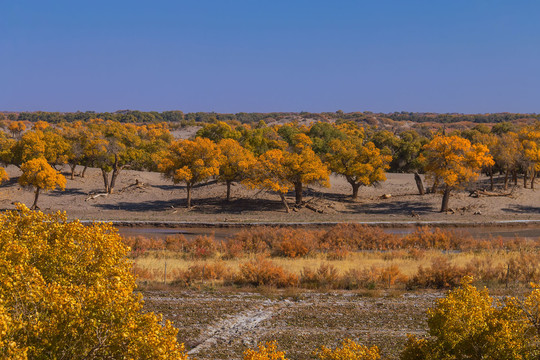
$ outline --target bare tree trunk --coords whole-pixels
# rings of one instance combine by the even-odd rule
[[[31,208],[29,209],[34,210],[39,209],[39,206],[38,208],[37,203],[40,191],[40,187],[36,187],[35,194],[35,196],[33,204]]]
[[[357,200],[358,196],[359,189],[361,185],[360,183],[351,183],[352,189],[353,187],[352,198],[353,200]]]
[[[425,191],[422,180],[418,172],[416,172],[414,173],[414,177],[419,193],[419,195],[424,195],[425,193]]]
[[[285,198],[284,194],[281,192],[279,192],[280,197],[283,204],[285,208],[287,213],[290,213],[290,209]]]
[[[301,205],[302,203],[303,187],[301,182],[297,182],[296,184],[295,182],[295,191],[296,205]]]
[[[534,189],[534,184],[536,176],[536,170],[533,169],[532,171],[531,180],[531,189]]]
[[[517,170],[513,170],[512,174],[514,183],[514,186],[517,186],[518,181],[517,174]]]
[[[88,165],[84,165],[83,171],[82,171],[80,176],[83,178],[85,177],[85,174],[88,167]]]
[[[444,192],[443,195],[441,208],[440,212],[444,212],[448,211],[448,206],[450,195],[451,188],[449,186],[445,186]]]
[[[120,169],[114,169],[112,173],[112,174],[108,191],[109,194],[112,194],[114,190],[116,180],[120,172]]]
[[[187,188],[186,186],[187,192],[187,208],[190,209],[191,207],[191,192],[192,186],[191,184],[187,184]]]
[[[493,173],[493,169],[490,165],[489,169],[490,181],[490,190],[493,191],[494,189],[494,184]]]
[[[109,193],[109,182],[108,177],[109,179],[109,174],[103,169],[101,169],[103,179],[104,183],[105,191],[107,193]]]
[[[232,181],[228,180],[226,182],[227,191],[226,194],[226,201],[228,202],[230,201],[231,189],[231,185]]]
[[[115,185],[116,179],[118,176],[121,170],[121,168],[118,163],[118,157],[115,153],[115,161],[113,165],[113,169],[110,184],[108,189],[108,193],[111,194],[113,193]]]
[[[507,190],[509,177],[509,172],[511,172],[507,169],[505,173],[504,186],[504,190]]]
[[[527,179],[528,171],[526,170],[524,171],[523,180],[523,187],[526,188],[527,188]]]
[[[71,173],[70,174],[70,179],[73,180],[74,180],[74,175],[76,168],[77,164],[70,164]]]

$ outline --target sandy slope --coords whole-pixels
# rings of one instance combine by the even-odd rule
[[[351,201],[349,195],[351,191],[349,184],[340,177],[331,177],[331,189],[311,185],[304,190],[305,200],[324,212],[319,213],[304,207],[289,214],[285,212],[276,194],[248,189],[241,185],[233,186],[233,200],[229,203],[224,202],[225,188],[222,184],[212,183],[197,187],[193,194],[195,208],[189,211],[185,209],[185,188],[161,177],[158,173],[130,171],[122,172],[117,182],[117,193],[89,200],[90,195],[102,192],[103,186],[100,171],[96,169],[88,169],[85,179],[77,176],[74,180],[69,180],[66,166],[63,170],[68,179],[66,190],[43,193],[40,197],[39,204],[43,211],[66,210],[70,218],[93,220],[183,221],[188,222],[310,222],[431,221],[466,222],[482,222],[524,219],[540,220],[540,191],[517,187],[511,197],[470,197],[467,191],[456,192],[451,196],[450,207],[456,211],[452,214],[439,214],[441,195],[437,194],[418,196],[412,174],[388,174],[388,180],[376,188],[372,187],[361,189],[358,201]],[[33,191],[20,188],[16,181],[21,172],[15,167],[9,165],[8,170],[12,180],[0,187],[0,209],[14,209],[14,202],[22,202],[30,206],[33,199]],[[140,187],[130,186],[137,180],[145,186]],[[381,199],[382,194],[391,194],[390,199]],[[290,193],[288,198],[292,206],[294,194]]]

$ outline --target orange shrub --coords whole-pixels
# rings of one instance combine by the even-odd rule
[[[183,252],[184,252],[187,247],[188,243],[187,239],[182,235],[178,235],[176,236],[170,236],[165,239],[165,248],[170,251]]]
[[[192,265],[187,270],[173,269],[173,275],[174,283],[178,285],[183,285],[188,286],[197,281],[208,281],[217,280],[230,281],[233,276],[233,271],[222,262],[215,262],[213,263],[201,263]]]
[[[328,251],[346,251],[369,250],[382,250],[395,249],[400,247],[400,240],[397,236],[390,234],[384,232],[382,228],[373,227],[356,224],[339,224],[330,229],[321,237],[319,246],[321,250]]]
[[[473,275],[470,270],[453,265],[452,265],[448,259],[444,257],[441,257],[433,260],[431,265],[429,268],[419,267],[417,273],[411,278],[407,284],[408,289],[419,287],[424,288],[446,288],[458,286],[463,277],[467,275]]]
[[[423,227],[418,227],[415,231],[404,238],[404,244],[407,248],[426,249],[455,250],[470,249],[474,247],[478,242],[473,239],[470,235],[462,232],[452,231],[439,228]]]
[[[138,255],[143,254],[148,251],[163,250],[164,248],[164,244],[163,240],[139,236],[135,237],[123,238],[123,242],[131,248],[132,255]]]
[[[317,270],[313,270],[310,268],[304,268],[301,274],[300,279],[300,283],[302,287],[313,289],[324,288],[334,288],[339,286],[339,273],[336,267],[330,264],[322,263]]]
[[[371,268],[361,269],[349,269],[340,280],[340,287],[344,289],[360,289],[358,288],[373,289],[383,287],[389,287],[398,284],[398,283],[403,284],[407,283],[408,279],[399,269],[396,265],[390,265],[392,266],[382,267],[372,266]]]
[[[257,259],[240,265],[240,270],[236,275],[234,280],[235,284],[256,286],[265,285],[280,287],[281,288],[295,286],[298,284],[298,277],[294,274],[288,273],[281,267],[266,259],[260,257]]]
[[[242,244],[243,251],[247,253],[262,253],[269,250],[271,244],[275,242],[276,228],[268,227],[260,227],[256,228],[251,228],[239,231],[232,239],[229,239],[229,241],[235,241]]]
[[[514,257],[507,262],[507,276],[509,281],[529,283],[532,282],[536,282],[540,281],[540,254],[534,253],[521,253],[518,257]]]
[[[215,256],[217,251],[217,245],[215,240],[213,236],[197,236],[187,244],[187,249],[190,256],[197,259],[207,259]]]
[[[272,252],[273,255],[295,258],[298,257],[302,257],[311,254],[317,247],[317,239],[312,231],[298,230],[293,230],[283,231],[286,229],[281,229],[278,233],[280,237],[276,244],[272,244],[273,251]]]

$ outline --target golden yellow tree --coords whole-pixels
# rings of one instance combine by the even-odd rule
[[[299,205],[302,203],[303,184],[307,184],[318,183],[324,186],[329,186],[329,171],[319,158],[310,147],[311,143],[310,139],[304,134],[298,134],[296,137],[296,144],[288,151],[276,149],[268,151],[260,156],[254,167],[252,175],[244,182],[249,186],[259,188],[265,188],[278,193],[288,213],[290,210],[285,198],[285,194],[291,189],[295,188],[296,204]]]
[[[312,142],[307,135],[300,133],[294,137],[293,146],[285,154],[283,165],[286,171],[287,179],[294,185],[296,202],[297,205],[301,205],[303,197],[303,184],[319,184],[323,186],[330,187],[329,178],[330,172],[327,167],[315,153],[311,148]]]
[[[31,209],[38,209],[37,202],[41,190],[45,191],[49,190],[53,190],[58,187],[63,190],[65,189],[66,181],[65,177],[49,165],[47,161],[43,158],[37,158],[28,161],[21,166],[22,173],[18,181],[20,185],[35,188],[35,195],[33,204]]]
[[[426,178],[434,184],[443,187],[443,196],[441,208],[441,212],[447,211],[450,194],[452,190],[461,188],[466,184],[477,179],[481,168],[485,166],[490,166],[494,164],[493,160],[486,145],[478,144],[471,145],[470,141],[458,136],[450,136],[438,135],[427,144],[424,147],[421,159],[425,163]]]
[[[32,126],[32,130],[38,130],[43,131],[48,128],[50,126],[48,122],[39,120],[41,121],[34,122]]]
[[[9,176],[6,171],[5,168],[1,167],[0,168],[0,184],[8,180],[9,180]]]
[[[11,163],[18,166],[29,160],[42,157],[46,159],[51,164],[58,165],[67,163],[68,158],[68,154],[70,146],[66,139],[56,131],[49,131],[43,132],[39,130],[33,130],[25,133],[11,148]]]
[[[174,183],[185,183],[187,191],[187,207],[191,208],[191,191],[194,185],[219,174],[219,170],[221,161],[221,154],[219,149],[215,143],[206,138],[195,138],[193,141],[189,140],[182,140],[176,141],[171,144],[167,153],[161,160],[158,169],[167,177],[172,179]]]
[[[392,159],[390,155],[382,154],[380,150],[370,141],[363,145],[360,139],[354,140],[341,140],[337,139],[330,142],[329,147],[330,151],[326,157],[328,163],[331,170],[337,174],[344,176],[353,189],[352,198],[357,199],[360,186],[369,186],[382,181],[386,180],[385,170],[387,170]]]
[[[413,360],[488,359],[497,360],[534,359],[539,354],[534,349],[533,345],[537,337],[530,329],[530,324],[523,318],[521,310],[515,304],[515,298],[504,304],[500,303],[491,297],[486,289],[480,291],[471,285],[472,278],[466,277],[462,280],[461,287],[453,290],[444,298],[439,300],[436,306],[428,311],[429,338],[418,338],[414,336],[409,336],[408,342],[401,356],[401,360]]]
[[[270,341],[272,342],[267,342],[263,344],[258,344],[258,349],[248,349],[244,352],[243,356],[243,360],[288,360],[285,356],[285,352],[278,350],[278,345],[276,341]]]
[[[350,339],[346,339],[342,342],[342,346],[333,349],[323,346],[319,350],[314,353],[319,360],[380,360],[380,354],[377,346],[369,347],[357,343]]]
[[[221,160],[218,179],[226,183],[226,200],[230,202],[231,190],[231,184],[234,182],[241,181],[248,177],[252,168],[255,164],[256,160],[252,152],[244,148],[235,139],[223,139],[218,143],[218,147],[221,153]]]
[[[8,211],[0,216],[0,358],[21,359],[67,359],[75,360],[90,359],[149,359],[166,360],[187,359],[183,346],[176,342],[177,330],[168,322],[162,323],[161,317],[144,311],[141,295],[134,292],[135,281],[131,271],[132,265],[126,256],[128,250],[114,228],[108,224],[98,223],[87,226],[77,221],[69,222],[65,213],[46,215],[40,212],[31,211],[23,205],[19,205],[17,211]]]
[[[20,121],[11,121],[8,126],[8,130],[11,132],[13,137],[19,136],[25,129],[26,131],[26,126],[24,122]]]
[[[524,187],[527,188],[527,180],[529,177],[531,189],[533,189],[537,171],[540,171],[540,130],[535,127],[528,127],[521,130],[519,136],[521,147],[521,155],[520,162],[523,168],[524,174]]]
[[[267,189],[276,192],[279,196],[288,214],[290,211],[289,207],[285,198],[285,194],[294,186],[288,179],[286,169],[284,165],[285,159],[285,154],[283,150],[275,149],[266,152],[259,157],[252,170],[252,174],[242,182],[245,184],[253,188]]]

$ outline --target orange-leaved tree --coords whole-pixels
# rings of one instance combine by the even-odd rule
[[[447,211],[450,194],[452,190],[462,188],[468,183],[477,179],[480,171],[482,167],[494,165],[493,159],[485,145],[479,144],[472,145],[470,141],[458,136],[452,136],[436,135],[429,143],[425,145],[420,159],[425,163],[426,178],[436,186],[442,186],[443,190],[443,196],[441,208],[441,212]]]
[[[329,152],[326,157],[328,163],[331,170],[336,173],[345,177],[347,181],[352,187],[352,198],[357,199],[360,186],[369,186],[382,181],[386,180],[385,170],[389,169],[389,164],[392,159],[390,155],[382,154],[380,150],[371,142],[364,143],[359,139],[349,140],[341,140],[337,139],[331,141],[329,145]]]
[[[226,200],[230,202],[231,188],[231,184],[237,181],[241,181],[247,178],[250,174],[250,172],[256,161],[256,160],[252,152],[241,146],[235,139],[223,139],[217,144],[222,156],[219,171],[219,180],[225,182],[227,190],[226,195]]]
[[[66,181],[65,177],[49,165],[45,158],[37,158],[25,162],[21,167],[22,173],[18,181],[21,186],[32,187],[35,189],[35,195],[33,204],[31,209],[37,209],[37,202],[41,190],[45,191],[49,190],[53,190],[58,187],[63,190],[65,189]]]
[[[0,359],[69,359],[73,360],[94,359],[134,359],[183,360],[187,359],[183,346],[176,341],[177,330],[168,322],[163,322],[161,317],[143,310],[142,296],[134,291],[136,286],[131,263],[127,258],[128,249],[117,232],[110,224],[97,223],[86,226],[77,221],[68,221],[65,212],[47,215],[37,211],[31,211],[20,203],[16,211],[8,211],[0,215]]]
[[[220,151],[216,144],[207,138],[196,138],[193,140],[181,140],[173,142],[170,146],[169,150],[161,160],[158,166],[159,171],[163,172],[165,176],[173,180],[174,183],[185,183],[187,191],[187,207],[191,208],[191,191],[194,185],[219,174],[221,159]]]

